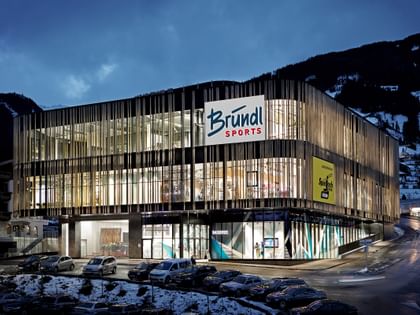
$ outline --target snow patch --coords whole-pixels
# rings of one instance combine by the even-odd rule
[[[357,81],[360,79],[360,75],[357,73],[353,73],[351,74],[347,74],[341,75],[337,77],[335,85],[329,89],[324,92],[335,99],[336,95],[340,94],[344,85],[349,81]]]
[[[24,274],[12,277],[2,276],[0,278],[2,282],[12,281],[17,285],[15,291],[23,292],[27,295],[46,294],[68,294],[78,299],[83,302],[92,301],[97,301],[115,303],[143,304],[148,303],[152,303],[154,307],[161,308],[166,308],[170,307],[175,314],[181,314],[195,308],[198,313],[206,314],[209,310],[211,314],[258,314],[275,313],[274,310],[262,305],[258,308],[266,310],[264,313],[251,306],[247,308],[234,299],[204,294],[196,292],[187,292],[163,289],[155,286],[152,291],[152,285],[132,283],[120,280],[110,281],[105,279],[89,279],[93,287],[90,295],[85,295],[79,292],[85,280],[86,279],[75,277],[51,276]],[[138,295],[140,286],[144,290],[143,294]],[[111,281],[116,287],[111,288],[108,286]],[[51,279],[47,282],[45,282],[47,276]]]
[[[316,75],[309,75],[309,76],[305,78],[305,82],[311,81],[316,79]]]
[[[419,45],[414,45],[411,49],[411,51],[415,51],[419,49],[420,47]]]
[[[4,105],[5,108],[11,113],[12,117],[17,117],[18,115],[18,114],[11,106],[10,107],[8,103],[4,102],[0,103],[0,104]]]

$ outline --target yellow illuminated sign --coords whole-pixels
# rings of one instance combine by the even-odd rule
[[[313,200],[316,201],[331,204],[335,204],[335,166],[334,164],[316,157],[313,157]]]

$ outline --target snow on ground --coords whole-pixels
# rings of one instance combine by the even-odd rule
[[[243,306],[235,299],[204,294],[192,291],[188,292],[164,289],[146,284],[140,284],[116,280],[88,279],[73,277],[54,276],[48,275],[44,276],[40,275],[23,274],[14,276],[4,276],[0,277],[1,282],[16,283],[16,291],[24,292],[25,295],[49,294],[67,294],[77,298],[81,301],[100,301],[114,303],[125,303],[147,305],[150,303],[155,307],[160,308],[160,307],[169,308],[176,314],[181,314],[188,311],[194,310],[201,314],[207,314],[209,310],[211,314],[275,314],[276,312],[262,303],[248,303],[250,307]],[[81,289],[85,281],[92,283],[92,289],[89,295],[84,295]],[[256,305],[256,308],[252,308],[251,304]],[[265,312],[257,310],[264,308]],[[243,302],[247,301],[242,299]]]

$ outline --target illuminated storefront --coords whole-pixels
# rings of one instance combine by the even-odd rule
[[[15,118],[14,182],[15,186],[14,213],[15,217],[42,216],[59,218],[63,226],[62,249],[75,257],[109,254],[136,258],[209,257],[216,259],[307,259],[335,257],[365,236],[380,237],[377,225],[391,223],[399,217],[398,166],[398,153],[396,141],[341,105],[304,83],[284,81],[273,78],[267,81],[233,82],[212,82],[128,99],[49,111]]]

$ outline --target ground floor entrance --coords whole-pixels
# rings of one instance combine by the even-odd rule
[[[65,252],[75,257],[90,257],[100,255],[110,255],[119,257],[153,259],[182,258],[193,256],[197,259],[208,258],[215,260],[267,260],[290,259],[313,259],[336,258],[345,250],[349,250],[358,245],[358,240],[369,237],[379,238],[380,230],[377,223],[368,223],[357,220],[296,211],[280,210],[253,210],[238,209],[227,211],[216,211],[203,215],[197,214],[192,218],[181,215],[177,216],[157,213],[152,217],[137,215],[126,218],[103,220],[86,220],[74,221],[62,224],[63,235],[61,244]]]

